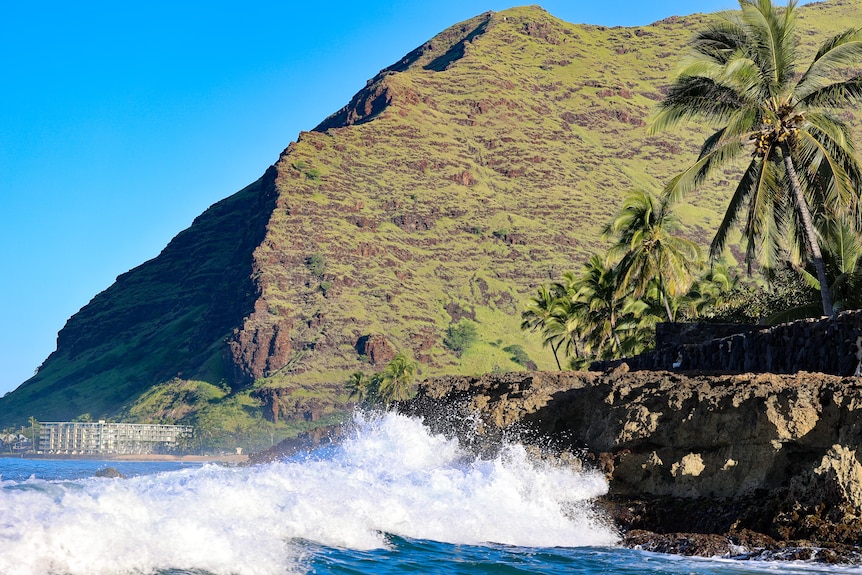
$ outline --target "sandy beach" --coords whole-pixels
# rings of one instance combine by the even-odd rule
[[[46,454],[4,455],[0,457],[15,457],[27,459],[71,459],[115,461],[166,461],[189,462],[207,462],[231,464],[243,464],[248,462],[248,455],[227,454],[223,455],[181,455],[159,454],[139,454],[105,455],[92,454],[70,455]]]

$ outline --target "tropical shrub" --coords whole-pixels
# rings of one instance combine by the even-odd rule
[[[451,350],[456,353],[459,357],[471,347],[478,339],[478,332],[476,324],[470,320],[462,319],[459,323],[448,327],[443,340],[444,345]]]
[[[326,270],[326,264],[325,257],[321,253],[317,252],[307,257],[305,262],[308,269],[315,277],[322,277]]]

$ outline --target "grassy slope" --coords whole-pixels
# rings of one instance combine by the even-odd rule
[[[296,366],[269,379],[272,386],[332,382],[361,367],[353,346],[360,334],[384,333],[398,349],[411,351],[420,361],[424,375],[520,369],[501,348],[520,343],[541,368],[552,368],[552,355],[518,330],[519,311],[536,286],[572,268],[603,247],[598,232],[633,186],[658,189],[694,156],[707,131],[692,128],[650,137],[644,124],[670,78],[685,40],[708,20],[707,15],[673,19],[638,29],[565,24],[534,6],[494,14],[486,24],[479,18],[445,32],[450,37],[475,31],[462,56],[440,72],[440,50],[421,55],[401,72],[381,74],[366,92],[386,94],[387,108],[369,121],[345,127],[304,134],[279,163],[279,205],[265,243],[257,252],[258,261],[273,261],[277,254],[291,253],[295,263],[314,253],[324,254],[328,265],[325,281],[334,284],[325,297],[318,288],[322,280],[296,264],[290,270],[266,265],[267,285],[263,296],[270,309],[290,310],[299,328],[293,335],[294,350],[310,350]],[[720,220],[735,174],[731,173],[692,197],[681,211],[691,237],[706,245]],[[862,6],[856,1],[806,7],[799,28],[835,32],[848,21],[862,22]],[[459,359],[441,345],[445,329],[459,318],[445,311],[454,307],[476,318],[483,342]],[[419,229],[395,225],[406,220],[420,222]],[[815,38],[806,35],[804,50],[811,51]]]
[[[685,40],[710,17],[700,15],[672,19],[637,29],[574,25],[559,21],[535,6],[481,16],[448,30],[375,79],[350,108],[288,147],[276,166],[277,207],[255,211],[248,189],[228,199],[172,242],[161,257],[128,273],[71,320],[60,336],[60,347],[34,378],[0,402],[0,426],[35,415],[41,419],[124,413],[137,420],[171,419],[169,407],[187,396],[184,386],[169,383],[177,375],[188,378],[209,407],[181,412],[184,422],[208,411],[241,427],[260,419],[249,390],[226,395],[217,385],[222,378],[234,385],[222,359],[230,332],[254,308],[245,326],[292,325],[290,362],[270,370],[255,386],[288,388],[297,412],[322,401],[327,414],[347,400],[340,388],[350,371],[372,368],[360,361],[354,346],[360,335],[384,333],[396,349],[409,351],[420,360],[422,375],[521,369],[502,348],[520,344],[541,368],[553,368],[553,359],[536,338],[519,331],[519,311],[537,286],[578,265],[603,246],[598,231],[632,187],[658,188],[693,158],[706,132],[691,128],[659,136],[647,137],[644,124],[670,79]],[[818,29],[815,35],[802,34],[803,49],[811,53],[815,42],[851,23],[862,23],[862,0],[833,1],[801,8],[800,30]],[[697,193],[681,211],[691,236],[706,245],[719,221],[735,172]],[[237,269],[233,290],[253,271],[261,297],[225,313],[212,295],[218,270]],[[460,358],[441,345],[446,328],[463,316],[476,320],[482,341]],[[253,260],[239,223],[251,217],[269,219]],[[314,253],[326,260],[325,274],[317,277],[304,262]],[[230,285],[215,291],[231,301]],[[209,321],[209,337],[197,337]]]

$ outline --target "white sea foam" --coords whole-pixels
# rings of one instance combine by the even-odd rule
[[[261,575],[303,572],[301,540],[354,549],[372,549],[386,545],[385,534],[463,544],[497,543],[524,546],[579,546],[612,544],[617,535],[594,516],[588,501],[606,491],[607,485],[599,473],[577,472],[531,461],[521,445],[507,446],[494,460],[475,459],[464,452],[456,441],[433,435],[419,421],[392,413],[370,418],[357,415],[354,432],[339,445],[323,454],[246,468],[205,467],[120,480],[91,479],[58,483],[31,479],[21,483],[5,481],[0,488],[0,573],[10,575],[150,573],[162,569],[201,570],[218,574]]]

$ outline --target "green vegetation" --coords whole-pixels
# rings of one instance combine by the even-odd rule
[[[453,351],[459,356],[472,347],[476,342],[478,338],[478,331],[475,323],[469,320],[464,319],[457,324],[448,326],[443,342],[446,347]]]
[[[694,37],[685,65],[653,119],[652,131],[668,128],[684,119],[696,118],[723,126],[705,140],[698,161],[672,180],[660,202],[647,192],[635,191],[624,200],[620,212],[604,231],[613,243],[606,256],[592,256],[580,276],[564,274],[563,281],[540,289],[522,313],[522,329],[541,332],[544,345],[551,348],[560,367],[560,351],[574,368],[590,361],[639,353],[650,347],[653,328],[663,307],[667,321],[704,316],[725,321],[783,321],[819,314],[812,309],[810,287],[819,288],[823,314],[862,303],[859,293],[862,172],[857,162],[847,125],[830,113],[862,99],[862,76],[836,81],[835,72],[844,72],[862,56],[862,30],[845,31],[824,42],[805,73],[797,75],[796,5],[792,0],[782,12],[768,0],[740,0],[741,12],[727,13]],[[755,257],[775,287],[768,292],[731,280],[727,270],[712,270],[695,282],[694,275],[701,263],[697,244],[674,234],[680,227],[670,207],[741,155],[749,144],[754,149],[709,250],[713,260],[723,252],[731,231],[747,202],[744,233],[749,270]],[[806,258],[814,273],[800,265]]]
[[[705,319],[724,323],[773,324],[798,318],[789,318],[787,314],[793,314],[793,310],[803,309],[810,312],[812,308],[815,315],[820,314],[820,304],[817,292],[811,289],[797,271],[785,265],[771,272],[770,290],[751,282],[735,282],[734,286],[725,293],[721,301],[712,303],[705,313]]]
[[[411,396],[412,387],[418,371],[418,364],[403,353],[398,353],[387,365],[382,372],[370,376],[360,371],[354,372],[350,377],[345,388],[350,392],[349,399],[356,399],[359,403],[370,406],[379,405],[387,406],[396,401],[406,400]]]
[[[526,351],[519,345],[515,344],[504,347],[502,350],[512,355],[511,360],[521,366],[528,367],[533,363]]]
[[[242,447],[247,451],[259,451],[316,426],[338,422],[345,416],[342,410],[327,410],[318,421],[307,421],[302,418],[293,417],[285,418],[280,421],[269,421],[263,417],[264,403],[253,388],[234,393],[229,388],[200,381],[173,379],[150,389],[125,411],[119,414],[119,420],[136,423],[175,423],[195,426],[195,435],[192,447],[194,451],[209,453],[221,451],[232,451],[237,447]]]
[[[700,249],[694,242],[674,234],[679,230],[679,222],[670,209],[670,202],[666,199],[659,202],[649,193],[638,190],[633,192],[624,200],[620,213],[606,229],[606,235],[615,235],[615,241],[610,251],[611,255],[617,255],[621,258],[617,272],[620,284],[636,298],[643,298],[649,290],[655,289],[660,301],[666,312],[667,321],[674,322],[675,314],[670,305],[671,299],[687,292],[690,288],[694,277],[693,273],[701,261]]]
[[[862,231],[862,213],[859,200],[862,189],[862,171],[857,161],[848,126],[834,114],[862,101],[862,78],[854,69],[862,57],[862,29],[849,29],[825,41],[806,70],[796,70],[799,63],[795,0],[781,11],[768,0],[740,0],[741,12],[728,13],[690,40],[690,51],[684,67],[653,119],[653,131],[669,127],[685,119],[697,119],[709,126],[722,126],[705,140],[697,162],[673,180],[666,193],[677,200],[744,153],[751,153],[751,160],[739,182],[712,243],[711,254],[716,256],[724,250],[732,226],[745,213],[746,260],[771,270],[785,254],[795,266],[805,259],[813,266],[821,294],[823,315],[835,314],[819,238],[827,238],[836,229]]]
[[[604,229],[611,244],[606,255],[593,255],[579,274],[565,273],[559,282],[539,288],[536,296],[530,299],[522,315],[522,330],[540,332],[544,346],[552,350],[558,369],[562,369],[561,358],[566,360],[565,366],[575,369],[583,368],[594,360],[614,358],[640,353],[652,347],[655,324],[662,320],[673,321],[697,318],[724,300],[730,287],[726,272],[714,268],[699,278],[694,277],[702,264],[701,252],[694,243],[676,235],[678,224],[668,199],[658,201],[649,193],[634,190],[624,202],[619,213]]]
[[[310,272],[315,276],[319,278],[326,272],[326,260],[323,254],[317,252],[306,258],[305,262]]]
[[[541,370],[580,364],[588,359],[650,346],[651,322],[720,316],[735,305],[746,313],[773,314],[778,303],[744,307],[748,284],[735,280],[749,244],[739,248],[736,228],[727,232],[726,267],[649,280],[633,270],[623,282],[618,267],[632,246],[619,229],[603,235],[632,190],[662,189],[703,146],[712,124],[682,123],[659,133],[647,133],[647,120],[673,79],[678,56],[691,34],[721,21],[712,15],[695,15],[636,28],[610,28],[564,23],[535,6],[484,14],[446,30],[370,82],[347,108],[310,132],[303,132],[261,180],[205,211],[158,256],[124,275],[70,319],[58,337],[58,348],[29,382],[0,400],[0,427],[27,425],[27,417],[63,421],[89,412],[94,417],[200,424],[199,448],[226,449],[244,442],[260,446],[342,416],[350,403],[343,382],[369,364],[357,355],[357,338],[376,333],[420,363],[424,376],[522,370],[530,357]],[[668,209],[683,222],[669,233],[705,248],[723,220],[749,157],[727,164],[685,193],[686,204],[657,200],[635,219],[661,231]],[[862,0],[807,4],[796,11],[800,27],[813,32],[799,37],[798,56],[811,62],[823,40],[860,18]],[[857,236],[851,225],[843,243],[837,230],[819,234],[834,307],[858,305],[859,265],[846,248]],[[805,257],[785,273],[801,277],[797,309],[810,304],[811,281],[819,276]],[[840,117],[856,140],[861,133],[857,112],[848,108]],[[661,267],[660,258],[629,256],[631,270]],[[540,296],[522,319],[522,305],[539,290]],[[465,320],[476,329],[471,338],[457,331]],[[585,321],[569,321],[585,309],[594,309]],[[825,221],[812,202],[815,227]],[[637,242],[643,254],[654,254],[649,243]],[[768,277],[783,282],[776,266]],[[760,293],[780,293],[776,283]]]

